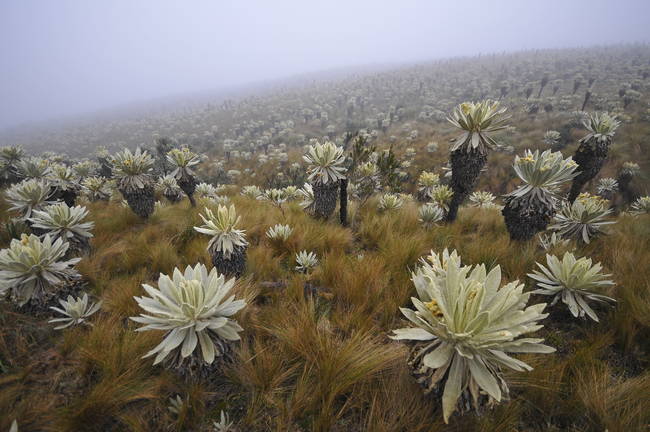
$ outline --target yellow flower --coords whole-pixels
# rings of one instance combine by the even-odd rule
[[[601,197],[593,195],[587,192],[580,194],[577,199],[583,206],[591,208],[602,207],[608,206],[609,201]]]
[[[436,300],[432,300],[429,302],[425,302],[424,304],[427,309],[436,317],[440,317],[444,315],[443,314],[438,305]]]
[[[529,155],[520,159],[523,162],[530,163],[534,163],[535,161],[535,159],[531,156],[533,155]]]

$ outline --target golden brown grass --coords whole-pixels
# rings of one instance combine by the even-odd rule
[[[417,203],[407,203],[401,211],[377,213],[375,199],[356,211],[354,229],[341,228],[335,221],[314,221],[294,203],[284,204],[284,213],[269,204],[237,196],[232,197],[250,241],[247,270],[236,291],[250,303],[237,318],[245,328],[235,363],[226,368],[217,394],[202,384],[184,383],[140,356],[160,340],[158,334],[139,334],[127,318],[140,312],[132,298],[143,293],[141,284],[155,282],[159,273],[199,262],[211,265],[206,249],[209,238],[193,231],[202,208],[191,209],[186,202],[163,208],[145,223],[117,204],[96,203],[89,206],[96,226],[92,252],[77,265],[93,293],[104,301],[103,310],[93,319],[94,326],[54,332],[47,323],[16,313],[5,303],[0,318],[0,412],[12,414],[0,418],[0,430],[7,429],[15,416],[23,431],[42,430],[60,431],[101,430],[145,431],[167,429],[180,431],[203,427],[224,408],[237,422],[240,430],[368,431],[491,430],[637,430],[646,425],[649,408],[647,364],[650,299],[648,292],[650,252],[650,218],[622,216],[608,235],[577,251],[602,262],[618,283],[612,293],[620,302],[604,314],[601,324],[580,323],[571,329],[541,331],[551,344],[563,348],[557,355],[526,356],[535,371],[524,374],[508,373],[513,400],[481,415],[453,416],[449,425],[443,425],[437,400],[423,395],[406,366],[408,346],[388,340],[387,332],[404,324],[397,308],[407,305],[414,292],[409,274],[423,254],[448,247],[457,249],[465,262],[502,266],[504,280],[520,279],[530,285],[526,275],[545,255],[536,243],[511,243],[499,211],[463,207],[457,223],[424,229],[417,221]],[[321,264],[309,275],[297,275],[294,269],[297,250],[315,251]],[[295,231],[286,243],[270,244],[264,232],[275,223],[288,223]],[[167,411],[168,399],[178,394],[191,401],[176,418]]]
[[[614,376],[605,364],[581,370],[576,380],[577,387],[576,391],[578,399],[588,414],[586,426],[593,429],[608,430],[613,432],[638,431],[646,430],[650,424],[650,412],[647,408],[650,403],[650,374],[646,373],[638,376],[626,379]]]

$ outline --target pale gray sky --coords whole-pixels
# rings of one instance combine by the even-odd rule
[[[650,41],[650,0],[448,0],[329,0],[316,2],[307,0],[177,0],[0,0],[0,129],[24,123],[89,112],[129,102],[282,77],[299,73],[344,66],[432,59],[442,57],[537,48],[547,48]]]

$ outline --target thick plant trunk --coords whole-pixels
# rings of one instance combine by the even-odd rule
[[[246,258],[247,246],[235,247],[234,250],[229,259],[225,259],[223,252],[214,250],[214,249],[209,250],[213,265],[219,273],[231,277],[240,277],[244,272],[246,264]]]
[[[69,207],[74,207],[78,193],[78,192],[71,189],[64,190],[55,188],[52,194],[51,199],[57,200],[61,200]]]
[[[425,203],[429,202],[431,198],[427,192],[425,191],[427,190],[418,190],[416,193],[416,200],[421,203]]]
[[[338,181],[336,182],[331,182],[326,184],[316,183],[312,183],[312,186],[314,194],[314,202],[313,206],[314,216],[319,219],[328,219],[335,210],[337,198],[337,191],[339,183]]]
[[[176,203],[182,200],[182,194],[179,192],[169,192],[167,193],[163,193],[163,194],[168,201],[172,203]]]
[[[188,197],[190,201],[192,207],[195,207],[196,205],[195,199],[193,197],[196,187],[196,181],[194,177],[190,176],[183,175],[177,182],[179,186]]]
[[[82,237],[80,238],[75,238],[68,240],[69,246],[68,250],[64,258],[69,259],[80,256],[84,256],[88,255],[91,249],[90,240],[89,238]]]
[[[99,176],[104,178],[109,179],[112,177],[112,169],[109,163],[105,160],[100,160],[100,167],[98,171]]]
[[[411,350],[408,360],[408,364],[411,374],[422,388],[424,395],[433,397],[442,401],[446,381],[435,375],[440,370],[427,367],[423,362],[424,354],[433,351],[430,349],[425,351],[427,344],[419,341]],[[476,402],[472,397],[468,387],[460,395],[455,410],[458,416],[473,410],[481,414],[494,404],[490,396],[482,391]],[[502,393],[502,400],[509,400],[509,389],[504,385],[499,385]]]
[[[508,197],[506,201],[505,205],[502,211],[508,231],[512,240],[521,241],[526,241],[532,239],[536,234],[545,230],[555,214],[555,210],[553,206],[525,197],[520,198],[514,197]]]
[[[30,300],[22,306],[15,308],[21,313],[37,317],[52,316],[53,311],[49,308],[53,306],[60,307],[59,299],[65,299],[70,295],[77,297],[81,296],[86,284],[79,278],[75,278],[68,281],[64,281],[60,284],[46,289],[37,289]]]
[[[206,363],[203,359],[200,346],[198,343],[191,355],[185,358],[181,357],[181,351],[180,346],[171,354],[167,356],[163,362],[164,367],[172,371],[184,380],[192,382],[209,382],[222,375],[222,371],[224,364],[230,364],[234,361],[233,353],[232,342],[223,339],[214,332],[207,329],[205,331],[215,346],[215,358],[211,364]]]
[[[581,111],[584,111],[586,106],[589,101],[591,97],[591,91],[588,90],[585,94],[585,95],[581,109]]]
[[[7,187],[17,183],[21,181],[21,179],[12,168],[11,171],[5,173],[4,175],[5,176],[0,179],[0,187]]]
[[[607,156],[609,145],[604,143],[582,143],[578,148],[573,159],[578,165],[579,174],[574,178],[568,198],[569,202],[573,203],[580,193],[585,184],[594,178],[598,173],[602,167]]]
[[[604,191],[599,194],[603,199],[610,201],[612,201],[614,197],[614,192],[610,191]]]
[[[75,204],[78,194],[76,191],[69,189],[67,190],[66,190],[61,193],[61,197],[67,206],[71,207],[75,206]]]
[[[566,124],[561,127],[557,130],[560,134],[560,138],[555,145],[551,146],[551,150],[555,152],[555,151],[559,151],[565,148],[570,143],[571,139],[571,130],[572,128],[570,124]]]
[[[624,172],[618,175],[617,181],[619,186],[619,190],[624,204],[630,205],[632,203],[638,198],[638,194],[631,188],[630,184],[633,178],[632,174]]]
[[[155,200],[154,189],[151,184],[146,184],[143,188],[131,189],[124,189],[120,188],[120,191],[131,209],[139,216],[146,219],[153,213]]]
[[[348,184],[348,180],[349,179],[345,178],[340,180],[340,222],[342,226],[347,227],[348,225],[347,211],[348,199],[347,188]]]
[[[480,173],[487,161],[487,155],[479,150],[475,149],[468,151],[462,148],[452,152],[450,158],[452,170],[452,177],[450,185],[454,193],[445,221],[452,222],[456,219],[458,210],[460,206],[471,193],[477,184]]]

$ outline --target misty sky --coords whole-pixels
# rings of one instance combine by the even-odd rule
[[[0,129],[24,123],[89,112],[130,102],[288,76],[299,73],[352,65],[423,60],[452,56],[540,48],[650,41],[650,0],[486,0],[438,1],[392,0],[258,1],[236,0],[0,0]]]

